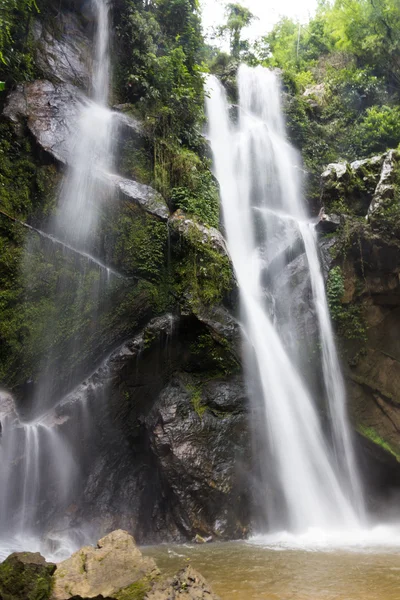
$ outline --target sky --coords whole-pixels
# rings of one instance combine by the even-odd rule
[[[252,13],[259,18],[254,22],[247,33],[246,38],[254,39],[268,32],[281,16],[289,16],[302,22],[306,22],[315,9],[317,4],[317,0],[211,0],[201,0],[203,7],[203,25],[206,33],[209,28],[220,24],[224,22],[224,6],[230,1],[238,2],[250,9]]]

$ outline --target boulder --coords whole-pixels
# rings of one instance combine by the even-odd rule
[[[177,575],[155,585],[153,589],[145,596],[144,600],[220,600],[218,596],[214,593],[204,578],[190,566],[188,566],[180,571]]]
[[[327,166],[326,170],[322,173],[321,177],[323,182],[332,179],[336,181],[343,180],[346,175],[348,167],[346,162],[341,163],[332,163]]]
[[[194,236],[198,239],[199,243],[205,246],[208,246],[222,255],[228,256],[228,252],[225,240],[221,232],[214,228],[202,224],[195,220],[188,217],[181,210],[177,210],[169,219],[169,225],[172,231],[188,239]]]
[[[323,105],[325,101],[326,91],[326,87],[324,83],[320,83],[307,87],[303,93],[303,97],[305,98],[312,109],[320,109]]]
[[[82,473],[64,511],[54,519],[54,527],[67,531],[80,528],[83,523],[89,523],[99,535],[115,528],[129,529],[141,544],[168,540],[181,541],[193,538],[196,534],[226,539],[244,536],[249,526],[249,475],[251,459],[247,395],[239,364],[239,349],[234,347],[235,327],[226,319],[226,327],[220,328],[209,318],[206,323],[193,315],[181,317],[168,314],[151,320],[145,328],[110,354],[95,371],[61,402],[54,411],[47,414],[44,423],[48,428],[57,427],[68,440],[81,466]],[[40,505],[51,504],[55,486],[45,486]]]
[[[141,184],[137,182],[120,176],[115,174],[108,173],[101,175],[118,190],[125,200],[132,201],[139,205],[146,212],[158,218],[163,221],[167,221],[169,216],[169,210],[167,205],[161,194],[148,185]]]
[[[339,215],[335,214],[325,214],[323,211],[319,220],[315,227],[317,232],[324,234],[328,234],[333,233],[337,231],[341,224],[341,220]]]
[[[51,600],[66,600],[78,595],[83,598],[95,598],[100,595],[102,596],[117,597],[117,593],[131,586],[148,586],[150,581],[159,575],[159,571],[153,559],[149,557],[144,557],[136,546],[134,538],[125,531],[116,530],[97,542],[97,547],[87,546],[80,549],[69,558],[58,565],[54,575],[54,581]]]
[[[6,600],[29,600],[48,599],[52,585],[52,576],[57,566],[46,562],[43,556],[38,553],[22,552],[18,552],[10,555],[4,562],[0,564],[0,598]]]

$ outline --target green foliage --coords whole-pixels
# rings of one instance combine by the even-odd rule
[[[226,7],[226,23],[220,27],[217,35],[220,37],[224,37],[227,33],[229,40],[231,53],[234,58],[238,59],[244,51],[248,51],[249,47],[248,42],[241,39],[242,30],[246,27],[251,24],[255,17],[248,8],[238,3],[229,3]]]
[[[111,262],[119,269],[128,275],[135,275],[151,281],[162,281],[165,274],[168,238],[168,231],[166,223],[160,221],[133,205],[126,203],[120,211],[108,211],[104,222],[102,234],[108,239],[112,250]]]
[[[170,194],[171,203],[174,209],[180,208],[190,215],[197,217],[199,220],[208,225],[218,228],[219,224],[219,194],[217,185],[210,171],[207,163],[199,158],[198,155],[191,151],[182,149],[181,151],[176,153],[171,163],[173,168],[172,180],[177,186],[172,188]]]
[[[32,16],[39,11],[36,0],[2,0],[0,4],[0,75],[1,75],[12,81],[31,78],[33,72],[31,26]]]
[[[343,300],[345,288],[342,270],[338,265],[330,270],[327,285],[327,294],[329,307],[331,316],[337,328],[339,335],[344,338],[350,340],[355,339],[365,341],[366,337],[365,325],[364,325],[361,312],[361,306],[354,304],[344,304]]]
[[[141,179],[154,184],[173,208],[183,208],[193,215],[212,225],[218,225],[219,211],[217,192],[205,155],[205,148],[201,130],[204,119],[204,97],[201,59],[204,42],[202,38],[198,3],[194,0],[159,0],[145,6],[133,0],[129,0],[121,4],[121,14],[116,14],[116,28],[119,45],[119,92],[124,101],[134,102],[144,120],[151,148],[153,174],[150,178],[148,165],[142,168],[143,162],[128,167],[134,174],[139,173]]]
[[[364,425],[359,425],[357,428],[360,434],[375,444],[379,446],[389,453],[400,463],[400,450],[394,447],[388,442],[381,437],[373,427],[369,427]]]
[[[334,0],[330,2],[320,2],[315,16],[304,26],[285,17],[259,42],[257,51],[265,66],[282,68],[283,80],[290,97],[286,107],[288,119],[288,130],[292,140],[301,149],[308,174],[308,193],[312,200],[318,201],[318,177],[327,163],[366,157],[398,145],[400,141],[399,113],[400,93],[400,7],[397,0]]]
[[[197,3],[192,0],[175,0],[168,2],[161,0],[145,7],[140,3],[129,0],[123,3],[121,12],[116,15],[116,31],[119,44],[119,85],[120,91],[128,101],[139,102],[152,134],[167,139],[171,136],[179,142],[191,144],[195,141],[194,129],[203,112],[203,80],[197,59],[203,41],[201,31]]]
[[[385,106],[373,106],[367,109],[362,119],[355,129],[355,133],[353,142],[355,151],[359,156],[364,156],[385,151],[398,145],[400,140],[400,106]]]
[[[214,248],[210,240],[206,241],[204,236],[194,224],[189,224],[186,235],[180,236],[179,243],[174,244],[172,271],[175,289],[182,302],[195,312],[200,307],[221,303],[229,294],[233,286],[233,276],[231,264],[229,258],[218,250]]]

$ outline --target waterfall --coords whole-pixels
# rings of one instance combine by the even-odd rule
[[[105,184],[101,174],[111,172],[113,164],[113,135],[116,122],[111,111],[107,107],[110,82],[109,31],[109,9],[107,0],[93,0],[97,23],[92,78],[92,96],[93,100],[89,100],[82,106],[77,125],[77,130],[71,138],[69,146],[69,169],[62,187],[58,210],[55,217],[54,230],[56,236],[79,248],[90,250],[95,232],[101,205],[110,195],[110,191]]]
[[[260,493],[268,500],[265,509],[269,529],[285,528],[297,532],[317,527],[326,530],[358,527],[364,510],[345,405],[345,392],[330,321],[314,228],[308,221],[301,190],[301,163],[295,149],[287,142],[281,105],[279,78],[275,73],[261,67],[240,66],[238,74],[239,101],[237,118],[231,120],[225,90],[215,77],[209,77],[208,84],[207,112],[216,176],[219,181],[224,223],[228,247],[239,285],[244,332],[248,349],[249,385],[253,395],[257,423],[254,428],[267,444],[260,480],[265,488]],[[322,368],[332,426],[333,448],[329,444],[320,421],[315,401],[296,361],[303,348],[297,348],[294,333],[296,325],[290,312],[285,313],[285,328],[279,325],[279,310],[284,311],[290,289],[288,285],[279,298],[273,295],[278,276],[286,266],[291,250],[299,243],[305,248],[322,352]],[[271,495],[268,488],[272,477],[279,491]],[[268,285],[264,285],[266,272]]]
[[[58,514],[65,514],[74,501],[79,473],[73,439],[67,439],[54,413],[49,419],[49,413],[61,400],[54,395],[54,382],[60,376],[50,364],[43,367],[33,399],[28,422],[24,421],[13,401],[6,393],[0,393],[0,557],[18,549],[31,550],[42,550],[41,538]],[[71,132],[69,165],[59,196],[58,208],[47,233],[31,228],[43,238],[50,241],[44,251],[49,264],[55,247],[60,245],[67,251],[73,253],[99,271],[99,286],[94,286],[94,293],[102,294],[101,284],[108,285],[109,275],[120,275],[89,254],[93,244],[101,204],[111,193],[100,174],[112,169],[113,151],[112,112],[107,108],[110,76],[109,35],[109,11],[108,0],[92,0],[96,25],[91,89],[92,99],[87,99],[81,108],[76,130]],[[60,551],[58,556],[69,555],[83,540],[79,539],[73,544],[67,535],[54,549]],[[47,335],[51,342],[54,323],[50,314]],[[63,286],[69,286],[68,276],[63,283],[61,274],[57,285],[59,294]],[[59,299],[56,294],[54,301],[57,310]],[[82,432],[76,432],[77,441]],[[29,258],[29,246],[25,255]],[[79,280],[84,283],[83,273]]]

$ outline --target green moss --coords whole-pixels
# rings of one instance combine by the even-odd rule
[[[121,174],[127,177],[148,185],[154,185],[154,176],[153,171],[154,169],[151,158],[150,151],[143,147],[138,149],[136,141],[128,139],[122,146],[121,150],[122,158],[120,166]]]
[[[47,600],[50,598],[52,589],[52,574],[54,571],[54,565],[46,565],[24,564],[12,556],[0,564],[0,597],[4,600]],[[28,558],[25,552],[25,559]]]
[[[233,288],[234,282],[232,267],[228,256],[213,247],[211,241],[207,241],[195,224],[189,224],[186,235],[180,235],[180,239],[173,247],[173,261],[172,268],[173,284],[175,291],[183,303],[187,305],[194,311],[202,305],[220,304],[229,294]]]
[[[2,122],[0,126],[0,209],[7,213],[22,220],[26,220],[32,213],[36,211],[41,202],[41,173],[33,154],[32,145],[28,137],[20,137],[15,134],[12,125]]]
[[[232,352],[228,341],[220,335],[216,340],[209,332],[204,334],[199,335],[195,342],[192,343],[190,349],[198,365],[202,365],[207,371],[209,378],[222,377],[238,372],[240,366],[238,361]]]
[[[190,395],[191,402],[195,411],[200,418],[202,418],[208,407],[203,403],[202,396],[202,386],[199,382],[199,384],[189,384],[185,386],[187,391]]]
[[[106,214],[103,220],[103,235],[107,238],[112,249],[110,261],[126,274],[135,274],[153,281],[161,281],[165,276],[167,263],[168,229],[166,224],[146,213],[138,207],[128,203],[124,203],[119,211],[112,210]]]
[[[115,600],[144,600],[145,596],[149,591],[151,587],[151,580],[147,578],[144,578],[140,580],[121,590],[115,594]]]
[[[114,344],[131,333],[165,303],[163,292],[150,282],[112,278],[108,281],[104,272],[89,262],[63,250],[33,233],[26,234],[22,227],[15,225],[9,233],[9,237],[0,236],[0,377],[4,384],[13,387],[21,384],[27,379],[36,380],[43,368],[48,368],[59,374],[59,382],[90,365]]]
[[[328,303],[332,319],[336,326],[339,335],[343,338],[349,340],[357,340],[366,341],[366,330],[364,321],[362,315],[362,307],[358,304],[349,303],[343,304],[343,298],[345,291],[345,286],[341,267],[336,265],[329,273],[327,284],[327,291]]]
[[[387,452],[391,454],[400,463],[400,451],[396,449],[388,442],[381,438],[374,428],[361,425],[357,426],[357,431],[366,438],[375,444],[379,446]]]

